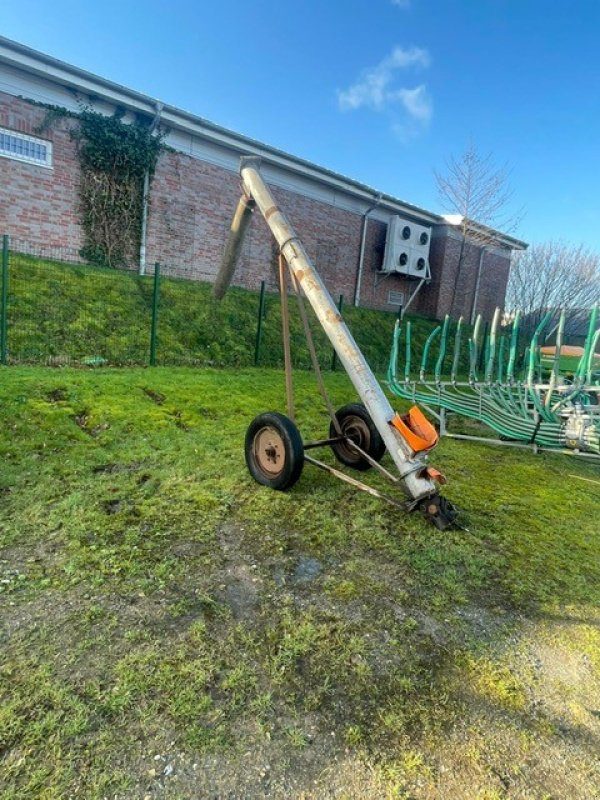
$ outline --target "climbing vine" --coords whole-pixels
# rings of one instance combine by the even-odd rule
[[[84,240],[80,255],[91,263],[113,267],[126,266],[136,261],[139,249],[142,224],[144,180],[146,174],[152,179],[163,143],[163,136],[152,131],[150,125],[137,121],[130,123],[123,122],[123,111],[109,117],[85,107],[76,117],[79,124],[71,130],[71,136],[76,140],[81,168],[81,179],[79,191]]]

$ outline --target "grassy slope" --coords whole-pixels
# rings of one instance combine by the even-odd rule
[[[444,440],[431,460],[451,478],[446,494],[462,508],[469,531],[440,532],[308,467],[293,492],[276,494],[251,482],[242,459],[245,424],[259,411],[283,406],[281,373],[266,370],[192,371],[183,369],[75,371],[14,368],[0,372],[0,798],[165,797],[328,797],[337,788],[339,797],[481,798],[597,797],[600,693],[600,578],[597,486],[567,475],[598,479],[597,468],[565,457],[543,456]],[[299,421],[306,436],[322,434],[327,422],[308,374],[297,376]],[[353,398],[345,377],[330,374],[327,382],[337,405]]]
[[[10,358],[15,362],[45,363],[50,360],[60,364],[83,361],[98,356],[116,364],[148,363],[153,280],[113,270],[60,264],[11,253],[8,338]],[[225,366],[248,366],[253,364],[258,307],[258,294],[233,287],[220,305],[211,300],[211,285],[186,280],[163,278],[161,286],[157,361],[163,364],[190,364]],[[395,314],[348,307],[343,314],[374,369],[381,372],[387,367]],[[275,295],[268,295],[261,362],[265,366],[277,366],[283,363],[279,301]],[[309,357],[296,304],[291,303],[291,339],[296,366],[309,366]],[[434,323],[423,319],[413,318],[415,352],[419,352]],[[330,365],[332,350],[320,327],[314,324],[313,329],[317,346],[323,365]]]

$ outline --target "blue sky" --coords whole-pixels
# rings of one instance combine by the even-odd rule
[[[433,180],[433,168],[442,168],[447,157],[460,154],[470,140],[484,153],[492,152],[496,163],[510,165],[515,206],[525,206],[526,214],[517,234],[528,241],[560,238],[600,249],[600,2],[531,0],[368,0],[286,2],[273,0],[198,2],[188,0],[86,3],[69,0],[28,0],[27,4],[3,3],[0,9],[0,31],[4,35],[143,92],[434,211],[442,211]]]

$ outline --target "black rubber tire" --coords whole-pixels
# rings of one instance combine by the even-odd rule
[[[381,436],[364,405],[360,403],[352,403],[342,407],[335,413],[343,433],[345,433],[373,459],[378,462],[382,459],[386,449]],[[359,454],[351,449],[345,442],[330,445],[337,459],[345,465],[361,471],[365,471],[371,468],[371,464]],[[330,439],[338,435],[332,421],[329,430]]]
[[[250,424],[247,430],[245,440],[245,457],[249,472],[258,483],[276,490],[285,490],[293,486],[301,476],[304,464],[304,449],[302,439],[298,429],[292,420],[277,412],[266,412],[256,417]],[[277,461],[282,459],[282,463],[278,465]],[[267,452],[270,448],[272,455]]]

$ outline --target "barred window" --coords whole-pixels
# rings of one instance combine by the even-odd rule
[[[52,146],[51,142],[40,139],[18,132],[0,128],[0,156],[46,167],[52,167]]]

